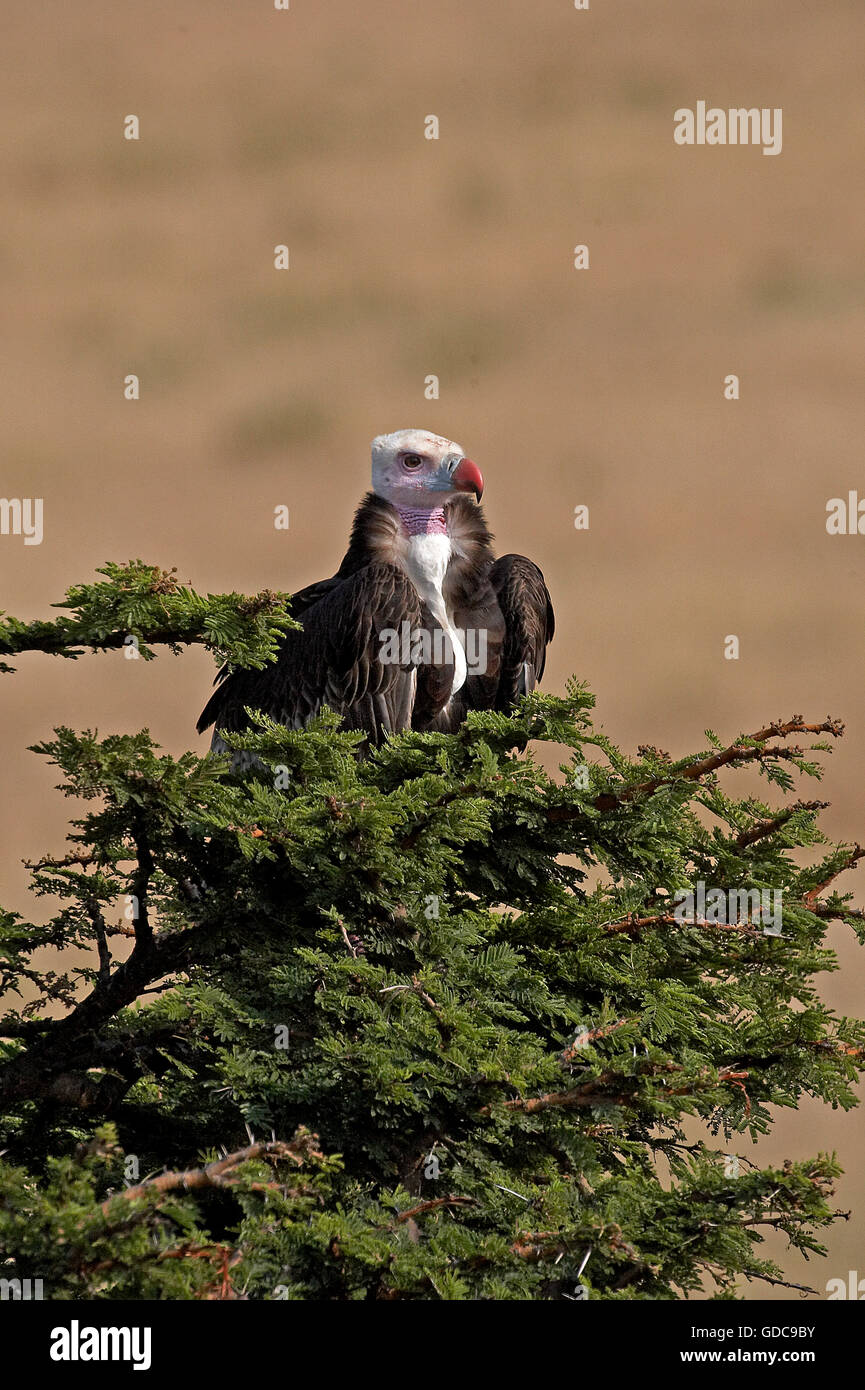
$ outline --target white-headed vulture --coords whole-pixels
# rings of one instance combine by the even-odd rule
[[[261,671],[225,668],[197,726],[200,733],[214,723],[213,749],[224,751],[221,730],[238,731],[249,727],[245,707],[258,709],[290,728],[301,729],[325,704],[342,716],[346,728],[364,731],[374,745],[388,733],[409,729],[454,731],[470,709],[509,710],[518,696],[530,692],[543,675],[546,649],[554,633],[554,614],[542,572],[533,562],[515,553],[496,559],[480,503],[484,485],[481,471],[454,442],[422,430],[408,429],[377,437],[372,443],[372,486],[356,512],[347,553],[335,575],[296,592],[290,610],[303,627],[284,636],[278,658]]]

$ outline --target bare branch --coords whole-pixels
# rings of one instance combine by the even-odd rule
[[[775,816],[770,818],[759,821],[749,828],[740,832],[736,837],[734,843],[738,849],[743,849],[774,833],[790,820],[794,814],[801,810],[810,812],[827,809],[830,803],[823,801],[815,800],[813,801],[798,801]]]
[[[237,1186],[237,1180],[229,1178],[229,1174],[241,1164],[259,1158],[267,1158],[271,1160],[290,1159],[301,1167],[308,1158],[322,1159],[323,1155],[314,1147],[319,1137],[302,1128],[291,1142],[273,1141],[257,1142],[211,1163],[202,1168],[164,1173],[113,1195],[101,1205],[102,1214],[109,1214],[113,1203],[120,1199],[132,1201],[151,1192],[164,1193],[178,1189],[193,1190]],[[282,1190],[284,1185],[277,1183],[251,1183],[244,1186],[252,1190]]]

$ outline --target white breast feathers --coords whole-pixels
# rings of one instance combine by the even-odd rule
[[[464,647],[459,632],[454,628],[444,600],[442,591],[444,580],[451,554],[451,541],[447,535],[432,534],[410,536],[406,549],[406,569],[418,593],[448,636],[452,645],[455,671],[451,693],[458,691],[466,681],[467,667]]]

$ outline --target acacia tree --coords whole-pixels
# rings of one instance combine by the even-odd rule
[[[228,742],[255,755],[243,776],[225,758],[164,755],[145,731],[103,738],[62,727],[34,750],[60,768],[62,792],[81,803],[66,853],[32,863],[33,891],[60,904],[44,925],[0,908],[0,981],[12,1006],[0,1018],[0,1278],[42,1279],[46,1298],[538,1299],[678,1299],[705,1285],[730,1298],[749,1280],[785,1281],[760,1249],[763,1232],[775,1227],[806,1255],[820,1253],[839,1164],[825,1153],[762,1169],[742,1154],[747,1138],[770,1130],[773,1106],[795,1106],[804,1094],[849,1108],[863,1055],[865,1025],[836,1015],[819,999],[813,977],[837,964],[823,937],[836,918],[865,938],[863,915],[834,884],[864,853],[858,846],[829,845],[816,825],[824,802],[794,799],[794,777],[819,777],[817,760],[844,731],[839,721],[784,720],[678,759],[647,745],[630,757],[592,727],[592,696],[574,682],[564,698],[533,694],[510,716],[474,712],[456,735],[406,733],[359,759],[359,738],[326,713],[302,733],[264,719]],[[37,624],[0,619],[0,656],[37,650],[65,657],[132,644],[148,660],[155,646],[201,643],[236,665],[264,665],[291,624],[285,595],[203,597],[137,561],[69,592],[62,618]],[[767,801],[732,793],[735,772],[754,766],[766,777]],[[559,774],[547,775],[529,747],[544,740],[564,749]],[[47,947],[59,953],[55,970],[32,962]]]

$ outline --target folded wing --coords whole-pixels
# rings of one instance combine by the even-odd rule
[[[546,649],[554,634],[555,624],[551,600],[541,570],[531,561],[521,555],[509,554],[500,558],[493,564],[489,575],[505,624],[505,633],[494,708],[505,710],[511,708],[517,697],[530,693],[541,680],[545,668]]]
[[[243,731],[250,724],[244,708],[257,708],[288,728],[300,729],[326,705],[342,716],[346,727],[363,731],[377,744],[385,733],[408,729],[420,687],[425,703],[432,707],[446,699],[450,686],[447,668],[417,671],[404,644],[395,660],[393,641],[387,642],[384,635],[431,625],[432,621],[404,572],[393,564],[373,563],[350,575],[334,577],[298,594],[291,609],[303,623],[303,630],[287,633],[276,661],[261,671],[238,669],[228,673],[215,690],[198,723],[199,733],[215,723],[213,746],[217,750],[223,747],[219,731]]]

